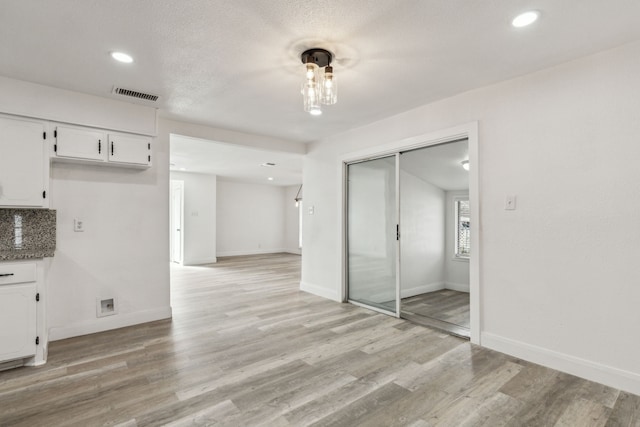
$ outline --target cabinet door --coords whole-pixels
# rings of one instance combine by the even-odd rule
[[[44,134],[45,130],[44,123],[30,120],[0,117],[0,206],[10,206],[41,207],[45,205],[44,192],[46,188],[45,181],[45,170],[46,149],[44,141]]]
[[[36,292],[36,283],[30,283],[19,285],[6,285],[0,286],[0,362],[32,356],[36,354],[36,302],[35,298]]]
[[[105,161],[108,149],[107,134],[96,130],[79,129],[60,126],[56,128],[56,141],[55,158],[61,158],[90,160],[101,161]]]
[[[147,137],[133,135],[113,134],[109,134],[109,154],[108,158],[109,162],[132,165],[150,166],[151,162],[151,138]]]

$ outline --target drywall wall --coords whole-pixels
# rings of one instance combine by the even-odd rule
[[[400,170],[400,192],[401,238],[400,242],[401,254],[401,296],[404,298],[445,288],[445,191],[407,172]]]
[[[295,199],[301,186],[298,185],[294,186],[289,186],[284,188],[285,193],[284,198],[284,251],[290,253],[297,254],[301,254],[301,249],[299,246],[300,224],[300,214],[299,210],[302,209],[301,202],[297,208],[295,203]],[[301,198],[303,193],[301,189],[299,196]]]
[[[463,292],[469,292],[470,277],[469,276],[469,260],[455,257],[456,228],[455,205],[455,197],[468,197],[468,192],[464,191],[446,191],[445,232],[445,284],[445,288]]]
[[[637,116],[640,109],[640,41],[506,82],[469,92],[397,115],[311,144],[304,162],[305,203],[315,206],[314,215],[306,215],[304,223],[305,249],[302,262],[302,289],[340,301],[342,290],[340,218],[340,158],[348,153],[409,138],[475,121],[479,122],[479,164],[480,183],[479,256],[480,268],[481,344],[508,353],[640,394],[640,342],[628,338],[637,335],[636,325],[640,324],[640,292],[636,262],[640,228],[629,225],[640,221],[640,193],[632,190],[640,180],[640,170],[628,162],[640,156],[640,122]],[[516,211],[503,210],[506,195],[516,195]]]
[[[168,140],[154,137],[152,157],[154,166],[143,170],[87,165],[54,163],[51,168],[50,191],[50,207],[57,210],[57,248],[47,273],[46,324],[50,331],[49,338],[55,340],[170,317],[168,245]],[[0,85],[3,95],[0,104],[0,111],[54,121],[155,135],[156,129],[156,110],[151,108],[0,77]],[[96,317],[96,299],[114,296],[117,300],[117,315],[100,318]],[[73,218],[83,219],[85,232],[73,232]]]
[[[7,113],[42,119],[68,123],[149,135],[156,135],[156,109],[149,107],[75,92],[8,78],[0,76],[0,111]]]
[[[217,238],[217,256],[229,256],[281,252],[285,251],[284,243],[285,227],[285,188],[276,186],[249,184],[237,182],[225,181],[219,177],[217,184],[217,215],[216,220]]]
[[[183,181],[184,187],[183,202],[184,206],[183,219],[183,265],[190,265],[216,263],[216,175],[176,172],[171,171],[169,179]]]

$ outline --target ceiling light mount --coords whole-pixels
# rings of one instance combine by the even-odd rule
[[[304,111],[316,116],[322,114],[321,104],[330,105],[337,103],[337,86],[333,68],[331,64],[334,55],[326,49],[318,48],[310,48],[301,53],[301,60],[304,66],[304,78],[301,91],[303,98]]]
[[[330,65],[332,61],[333,57],[332,53],[327,50],[319,48],[313,48],[304,51],[301,55],[301,59],[303,64],[313,63],[319,67],[325,67]]]

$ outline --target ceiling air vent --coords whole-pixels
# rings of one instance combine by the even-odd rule
[[[113,93],[119,95],[131,97],[135,98],[154,102],[158,100],[159,96],[157,95],[149,94],[129,89],[122,88],[118,87],[113,87]]]

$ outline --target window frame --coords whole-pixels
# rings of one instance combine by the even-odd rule
[[[467,262],[470,260],[471,252],[471,245],[469,242],[469,254],[463,254],[459,253],[459,202],[464,201],[469,202],[469,195],[463,196],[453,196],[454,227],[454,243],[454,253],[453,260]],[[469,235],[469,240],[471,240],[471,235]],[[472,211],[469,209],[469,213]]]

